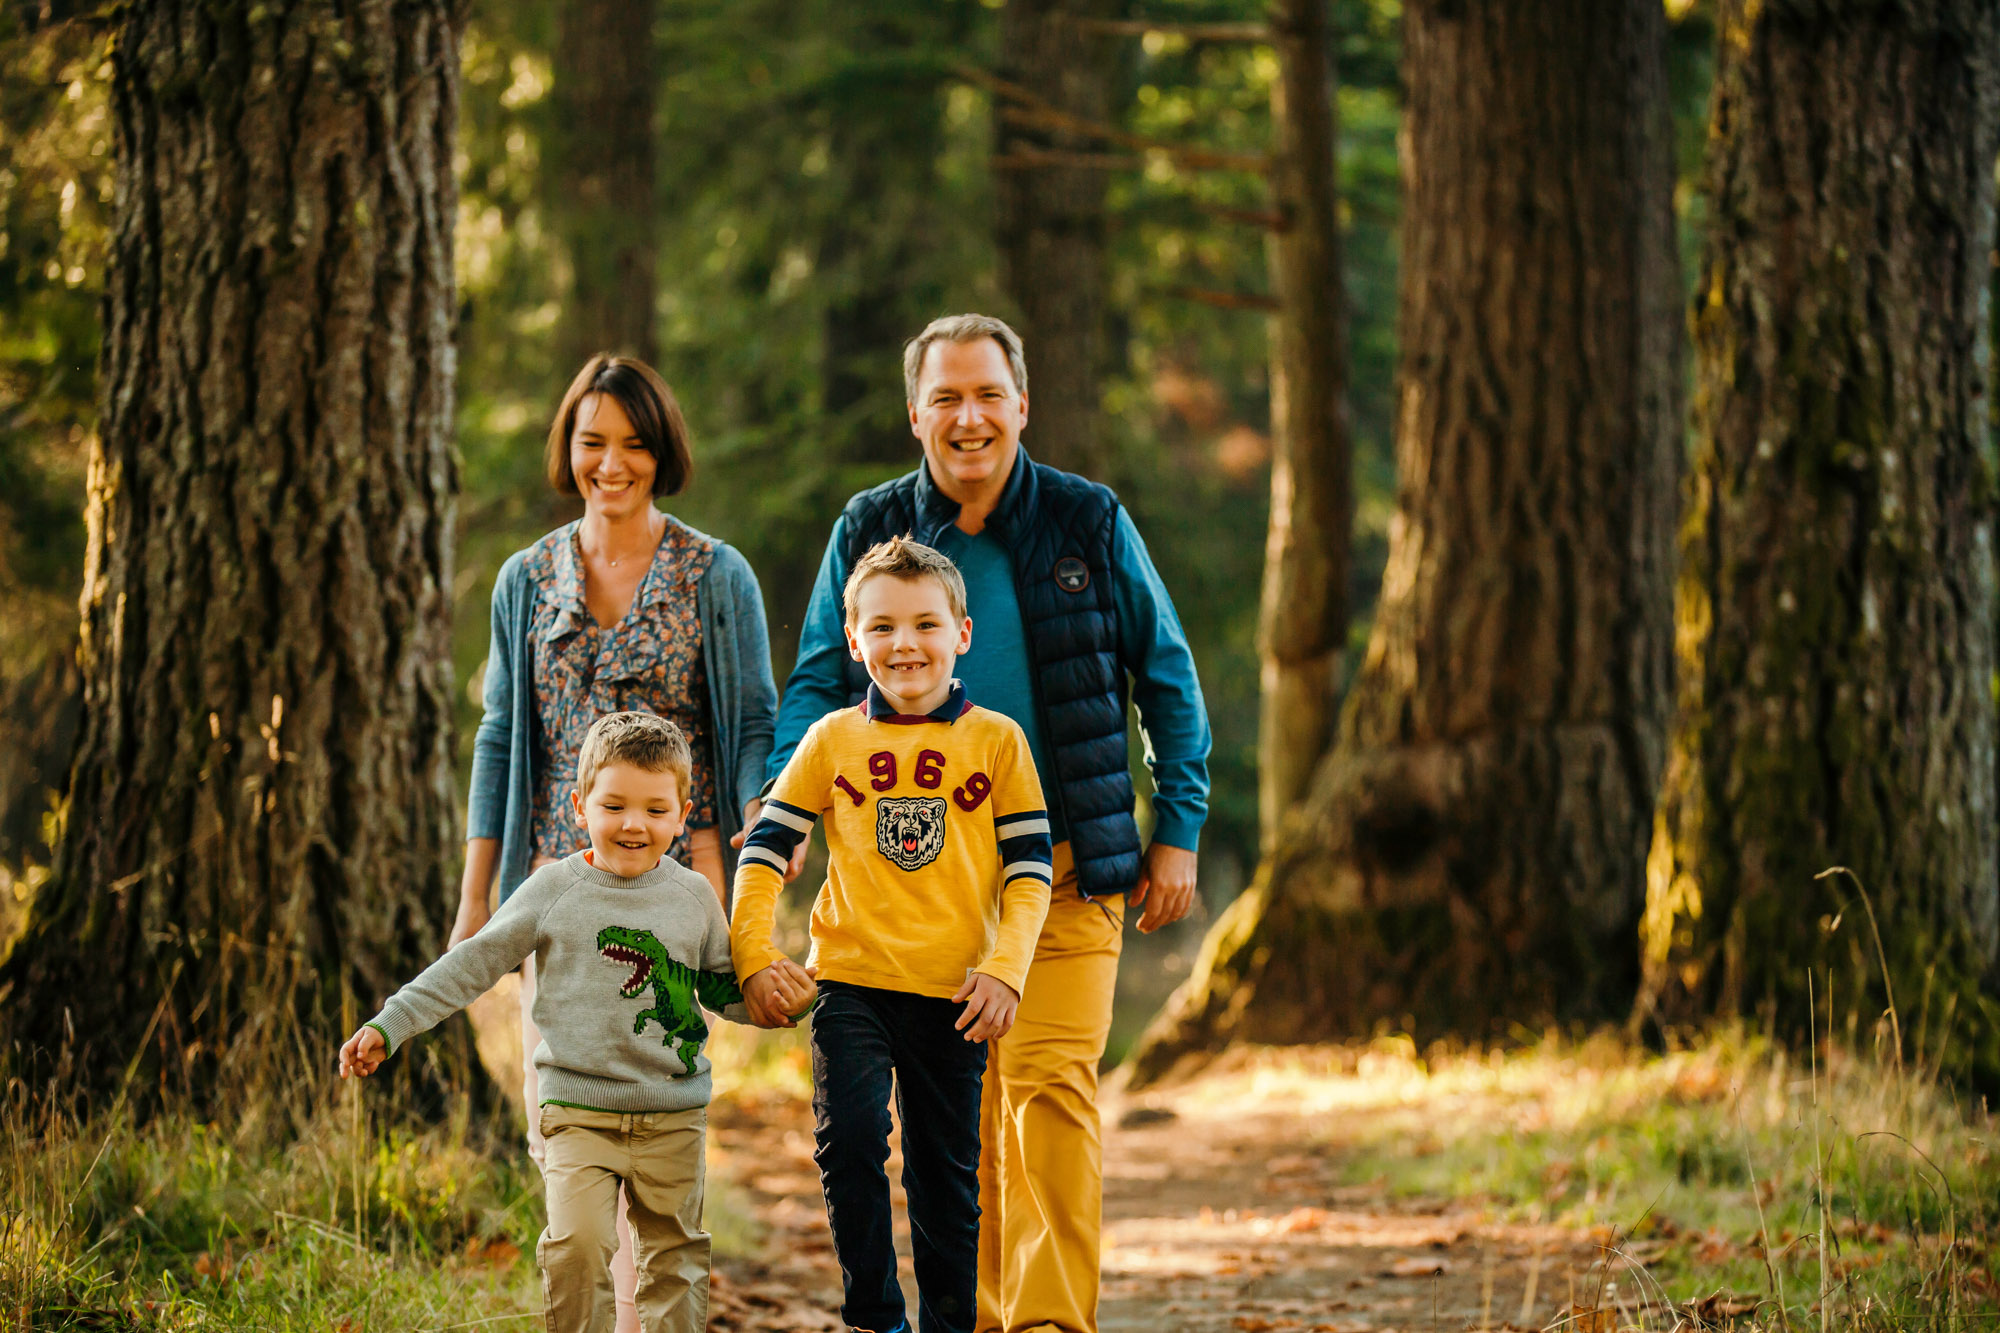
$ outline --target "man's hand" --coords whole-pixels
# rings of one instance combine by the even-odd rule
[[[342,1078],[357,1076],[365,1077],[373,1073],[382,1063],[387,1055],[386,1041],[378,1030],[371,1026],[363,1025],[344,1043],[339,1052],[339,1073]]]
[[[975,1042],[1001,1038],[1013,1027],[1020,996],[1009,985],[990,975],[974,972],[951,998],[954,1003],[964,1003],[965,1008],[955,1027],[963,1032],[965,1040]]]
[[[1137,884],[1129,900],[1130,905],[1144,908],[1136,927],[1145,934],[1184,918],[1194,905],[1198,862],[1195,852],[1154,842],[1148,849]]]
[[[744,828],[731,838],[731,846],[739,850],[744,846],[748,832],[752,830],[761,814],[763,803],[760,799],[753,798],[744,808]],[[791,854],[788,865],[784,873],[784,883],[790,883],[802,873],[810,838],[802,838]]]
[[[768,1028],[789,1028],[797,1025],[793,1015],[800,1013],[812,1003],[817,993],[816,983],[797,963],[788,958],[782,958],[743,981],[742,987],[746,1009],[755,1025]]]

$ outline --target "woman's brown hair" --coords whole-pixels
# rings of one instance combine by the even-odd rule
[[[588,394],[607,394],[621,405],[643,447],[654,457],[657,467],[652,493],[667,496],[678,494],[692,477],[693,465],[686,423],[673,392],[655,370],[637,359],[601,353],[592,357],[579,372],[565,393],[547,438],[546,466],[549,483],[560,495],[580,495],[570,464],[570,444],[580,403]]]

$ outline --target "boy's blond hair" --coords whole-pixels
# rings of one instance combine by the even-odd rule
[[[673,774],[682,801],[688,799],[691,780],[692,753],[686,737],[676,723],[653,714],[627,711],[602,715],[592,724],[579,750],[577,765],[578,790],[587,796],[600,770],[611,763],[626,763],[648,772]]]
[[[907,536],[898,536],[873,546],[857,560],[844,585],[843,596],[845,625],[852,629],[857,619],[859,590],[868,579],[885,574],[911,582],[927,578],[936,579],[945,593],[954,623],[962,623],[967,617],[967,594],[963,577],[954,563],[942,553]]]

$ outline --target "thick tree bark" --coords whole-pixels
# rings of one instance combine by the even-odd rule
[[[57,866],[0,978],[0,1014],[31,1053],[76,1060],[80,1081],[114,1080],[136,1058],[207,1097],[225,1053],[249,1051],[277,1060],[322,1059],[345,992],[371,1006],[434,954],[455,868],[448,627],[452,497],[454,143],[458,47],[447,0],[314,1],[255,9],[158,0],[126,7],[112,57],[118,193],[105,311],[100,442],[92,459],[82,633],[83,712]],[[426,1068],[460,1047],[433,1043]]]
[[[2000,979],[2000,882],[1996,882],[1992,483],[1984,460],[1982,299],[1994,229],[1992,168],[2000,141],[2000,14],[1989,0],[1726,3],[1710,140],[1711,230],[1692,313],[1698,352],[1697,443],[1677,600],[1681,704],[1649,867],[1644,1010],[1668,1021],[1761,1011],[1790,1033],[1806,1033],[1809,973],[1822,1010],[1871,1022],[1888,1006],[1869,915],[1846,878],[1814,883],[1827,866],[1850,866],[1872,900],[1907,1042],[2000,1079],[2000,1012],[1980,987]]]
[[[1219,921],[1191,978],[1143,1044],[1136,1065],[1141,1079],[1163,1073],[1181,1054],[1231,1038],[1290,1042],[1366,1032],[1379,1022],[1481,1035],[1507,1021],[1608,1016],[1629,1005],[1638,976],[1636,929],[1668,699],[1671,539],[1679,432],[1679,321],[1664,61],[1664,14],[1657,0],[1572,0],[1533,6],[1494,0],[1425,0],[1406,6],[1407,133],[1398,444],[1401,496],[1373,638],[1342,713],[1338,742],[1251,888]]]
[[[657,100],[661,75],[655,32],[658,0],[566,0],[557,9],[548,157],[545,162],[550,219],[571,273],[555,336],[558,372],[564,382],[593,354],[604,350],[656,362],[658,347],[655,314]]]
[[[996,173],[996,227],[1002,287],[1018,309],[1030,375],[1031,421],[1023,437],[1039,460],[1106,481],[1100,417],[1101,383],[1109,355],[1106,337],[1106,174],[1089,166],[1013,166]],[[1111,118],[1111,86],[1117,41],[1081,30],[1071,19],[1112,17],[1117,11],[1115,0],[1008,0],[1000,16],[1001,76],[1067,114],[1102,125]],[[1102,151],[1102,141],[1022,120],[1020,109],[996,99],[996,155],[1005,158],[1038,151]]]
[[[1273,196],[1282,223],[1269,242],[1271,285],[1280,305],[1272,322],[1271,386],[1273,441],[1271,509],[1260,617],[1261,705],[1259,748],[1261,844],[1266,854],[1273,848],[1281,819],[1304,797],[1314,769],[1332,746],[1339,670],[1346,632],[1346,587],[1353,503],[1345,391],[1346,339],[1337,206],[1335,128],[1324,0],[1282,0],[1271,16],[1280,74],[1273,88]]]

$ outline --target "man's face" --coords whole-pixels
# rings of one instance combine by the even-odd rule
[[[927,347],[914,401],[909,407],[912,432],[921,443],[934,480],[948,494],[989,485],[1004,485],[1012,470],[1028,411],[1028,399],[1017,390],[1003,346],[994,338],[984,337],[968,343],[936,342]]]
[[[683,800],[674,773],[649,771],[628,763],[614,762],[601,766],[588,793],[572,793],[577,820],[588,832],[594,866],[612,874],[628,878],[653,870],[681,832],[692,806]]]

